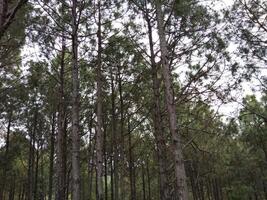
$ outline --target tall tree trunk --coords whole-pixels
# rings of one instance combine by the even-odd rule
[[[20,200],[25,200],[24,195],[25,197],[25,193],[26,187],[24,183],[21,187],[22,187],[22,191],[20,196],[19,199]]]
[[[265,200],[267,200],[267,187],[266,180],[262,180],[263,193],[264,195]]]
[[[103,148],[104,154],[104,158],[105,174],[105,200],[108,200],[108,161],[107,157],[108,159],[107,144],[107,137],[106,128],[104,128],[104,150]]]
[[[66,186],[66,158],[65,145],[66,137],[65,139],[66,133],[65,126],[66,120],[65,107],[64,92],[65,82],[64,78],[65,74],[65,52],[66,50],[65,37],[63,32],[62,43],[62,51],[60,65],[60,73],[59,77],[60,81],[59,92],[58,116],[58,123],[57,144],[57,175],[56,196],[56,200],[65,200]]]
[[[79,200],[81,199],[80,188],[80,143],[79,122],[79,80],[78,57],[78,29],[77,6],[77,0],[72,0],[72,200]]]
[[[70,187],[71,177],[72,176],[71,172],[71,168],[70,168],[65,171],[67,171],[66,178],[66,199],[64,200],[68,200],[69,198]]]
[[[171,140],[172,138],[171,144],[174,162],[176,181],[177,191],[177,195],[176,195],[179,200],[188,200],[188,192],[187,187],[185,170],[183,157],[182,152],[182,148],[180,136],[178,132],[177,125],[177,120],[175,104],[174,98],[174,94],[170,68],[168,62],[167,55],[168,57],[168,52],[166,39],[164,29],[164,20],[161,2],[160,0],[156,0],[156,11],[158,31],[159,37],[161,57],[161,60],[163,76],[165,89],[166,105],[168,113],[169,121],[169,127],[171,135]]]
[[[194,200],[198,200],[198,198],[196,190],[196,183],[194,170],[193,163],[191,163],[189,169],[189,175],[191,176],[189,176],[191,184],[191,188],[193,197]]]
[[[212,187],[214,200],[219,200],[219,195],[217,185],[216,178],[213,178],[212,181]]]
[[[149,167],[149,163],[147,159],[146,164],[147,177],[148,183],[148,200],[149,200],[153,199],[151,197],[151,181]]]
[[[4,199],[4,195],[6,182],[6,176],[9,166],[8,168],[9,162],[9,154],[10,138],[10,133],[12,118],[12,111],[10,111],[8,115],[8,119],[7,132],[6,136],[5,153],[5,158],[6,162],[3,168],[3,177],[1,182],[0,195],[0,199]]]
[[[132,148],[132,136],[130,130],[130,120],[128,117],[128,137],[129,159],[129,168],[130,178],[131,200],[136,200],[136,193],[135,186],[136,188],[135,179],[135,171],[134,160],[134,156],[132,150],[133,146]]]
[[[118,141],[117,126],[116,122],[115,103],[114,79],[112,71],[112,68],[111,70],[111,89],[112,95],[111,93],[112,109],[112,151],[114,155],[114,161],[113,159],[114,164],[112,170],[113,172],[114,170],[114,199],[112,194],[112,200],[120,199],[119,198],[119,193],[118,180],[119,176],[118,171],[118,143],[119,145]],[[112,190],[113,192],[113,188],[112,186]]]
[[[14,200],[15,195],[16,181],[15,183],[16,178],[14,176],[13,179],[11,186],[10,184],[10,187],[8,200]]]
[[[121,167],[121,173],[119,174],[120,180],[120,200],[124,200],[125,198],[125,189],[124,174],[124,168],[123,170],[124,164],[124,154],[125,156],[124,149],[124,112],[124,104],[122,92],[122,79],[121,70],[121,66],[118,65],[118,80],[120,105],[120,153],[119,151],[120,157],[120,165],[118,164],[118,168],[119,166]]]
[[[96,165],[97,185],[97,200],[102,200],[104,199],[103,188],[103,140],[103,124],[102,97],[102,74],[101,70],[102,66],[102,47],[101,22],[101,1],[99,0],[98,3],[98,35],[97,33],[98,41],[98,50],[96,75],[97,77],[97,117],[96,138],[96,155],[97,161]]]
[[[91,115],[88,126],[89,126],[89,138],[88,153],[88,157],[87,155],[88,161],[87,171],[88,179],[88,199],[92,199],[92,194],[93,182],[93,178],[94,162],[93,164],[94,156],[94,151],[95,143],[93,141],[93,135],[92,130],[93,122],[92,115]]]
[[[88,187],[88,199],[92,199],[93,180],[93,177],[94,163],[95,165],[94,161],[95,145],[94,139],[93,141],[92,124],[92,120],[93,120],[92,118],[89,125],[90,129],[90,135],[88,151],[88,182],[89,180]]]
[[[54,113],[53,112],[52,117],[51,131],[50,142],[50,156],[49,173],[49,182],[48,191],[49,189],[48,194],[48,200],[52,200],[53,186],[53,182],[54,166],[54,159],[55,143],[55,118],[56,114]]]
[[[40,186],[39,195],[40,193],[39,199],[42,200],[46,200],[46,197],[47,193],[46,186],[44,182],[45,178],[46,180],[45,176],[44,167],[45,169],[44,161],[45,163],[44,158],[45,160],[44,155],[45,154],[44,147],[44,142],[41,138],[40,145],[40,169],[41,167],[40,172]]]
[[[33,126],[31,131],[30,132],[30,142],[29,153],[28,164],[28,168],[27,193],[27,199],[29,200],[33,200],[34,198],[34,175],[35,157],[35,150],[36,136],[38,117],[38,109],[37,105],[34,109],[34,117],[33,115],[34,120],[32,126]]]
[[[200,181],[199,179],[199,184],[200,196],[200,200],[204,200],[205,199],[204,188],[204,184],[202,178]]]
[[[21,184],[19,188],[18,199],[18,200],[22,200],[23,190],[24,184]]]
[[[113,163],[114,161],[113,159],[113,155],[110,159],[110,199],[113,200],[114,200],[114,167]]]
[[[40,141],[38,137],[37,142],[36,157],[35,171],[34,186],[34,193],[33,191],[34,195],[33,194],[34,198],[34,199],[38,199],[39,197],[38,191],[40,190],[38,190],[39,184],[38,186],[39,182],[39,161],[40,155],[39,151],[40,145]]]
[[[209,181],[208,178],[205,182],[206,188],[207,199],[210,200],[211,200],[211,195],[210,188]]]
[[[264,154],[266,164],[267,162],[267,142],[263,141],[262,142],[262,146],[261,144],[263,152]]]
[[[163,200],[170,198],[169,190],[168,188],[167,173],[166,175],[167,169],[167,152],[166,141],[164,137],[164,131],[163,127],[161,114],[160,97],[160,82],[157,76],[159,70],[155,60],[155,56],[153,44],[152,30],[152,26],[149,17],[148,12],[144,13],[148,28],[148,33],[150,52],[150,60],[151,64],[153,87],[153,97],[152,101],[154,106],[153,107],[153,117],[154,135],[156,140],[157,150],[158,161],[159,165],[160,199]]]
[[[142,164],[142,186],[143,200],[146,200],[146,186],[145,175],[145,171],[144,164]]]

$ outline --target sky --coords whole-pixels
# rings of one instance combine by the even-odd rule
[[[225,115],[225,118],[229,117],[229,118],[237,116],[239,112],[242,107],[242,100],[245,96],[250,95],[255,95],[257,99],[257,100],[261,100],[262,94],[259,88],[259,83],[260,82],[255,79],[250,80],[252,81],[245,81],[241,83],[241,90],[235,91],[234,92],[238,100],[237,102],[230,102],[221,106],[219,109],[219,112]],[[217,9],[230,8],[233,4],[235,0],[221,0],[221,3],[217,5]],[[236,45],[234,44],[230,44],[228,48],[229,52],[234,52],[236,49]],[[267,75],[267,69],[265,68],[266,69],[261,69],[260,76]],[[217,107],[218,109],[218,105],[214,105],[215,110]],[[240,59],[238,62],[242,62]]]

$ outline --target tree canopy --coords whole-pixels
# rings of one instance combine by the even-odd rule
[[[0,0],[0,200],[207,200],[267,200],[267,82],[266,73],[267,3],[263,0],[235,0],[227,7],[222,1],[172,0],[93,0],[89,1],[79,0]],[[247,84],[252,92],[247,94]]]

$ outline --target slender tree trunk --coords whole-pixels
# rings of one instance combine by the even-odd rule
[[[150,58],[151,64],[153,87],[153,97],[152,101],[154,106],[153,107],[153,117],[154,135],[156,140],[157,148],[157,153],[159,166],[160,198],[161,200],[165,200],[170,198],[170,196],[168,186],[167,176],[166,172],[167,166],[166,167],[167,161],[167,154],[166,141],[164,137],[164,131],[163,127],[161,114],[160,99],[160,82],[157,76],[158,72],[158,67],[155,61],[155,56],[153,44],[152,29],[151,23],[149,18],[148,13],[145,13],[145,17],[147,24],[148,28],[148,32],[150,51],[151,56]]]
[[[6,162],[3,168],[3,177],[1,182],[0,195],[0,199],[4,199],[4,195],[6,182],[6,176],[9,166],[8,168],[9,164],[9,153],[10,137],[10,133],[12,118],[12,111],[10,111],[8,115],[8,119],[7,132],[6,136],[5,153],[5,158]]]
[[[49,188],[48,195],[48,200],[52,200],[53,186],[53,182],[54,166],[54,159],[55,143],[55,115],[57,114],[53,113],[52,118],[51,130],[50,143],[50,156],[49,173],[49,183],[48,190]]]
[[[88,154],[89,154],[88,157],[88,176],[89,184],[88,188],[89,192],[88,190],[89,195],[88,193],[89,200],[92,199],[93,182],[93,172],[95,163],[94,159],[95,155],[94,156],[95,150],[95,143],[92,136],[93,135],[91,127],[92,127],[92,123],[91,122],[89,126],[90,128],[90,138]]]
[[[108,200],[108,163],[107,156],[108,158],[107,153],[108,153],[107,150],[107,140],[106,127],[104,130],[104,150],[103,148],[104,154],[104,158],[105,174],[105,200]]]
[[[135,172],[134,172],[135,170],[133,154],[132,149],[132,136],[130,132],[130,120],[128,117],[128,137],[129,159],[129,168],[130,178],[131,200],[136,200],[136,196],[135,183]]]
[[[38,108],[37,105],[34,109],[34,120],[32,125],[33,127],[30,134],[30,144],[29,151],[28,168],[28,172],[27,189],[27,199],[29,200],[33,200],[34,198],[34,175],[35,157],[35,150],[36,136],[38,117]]]
[[[57,175],[56,196],[56,200],[65,200],[66,180],[66,161],[65,156],[66,158],[65,145],[66,137],[65,128],[66,119],[65,112],[65,107],[64,92],[65,82],[64,78],[65,74],[65,52],[66,50],[65,37],[63,32],[62,43],[62,51],[60,65],[60,78],[59,95],[58,116],[58,123],[57,144]]]
[[[214,200],[220,200],[219,192],[218,189],[218,185],[217,180],[218,179],[214,178],[212,180],[213,193],[214,193],[213,197],[214,195]]]
[[[205,182],[206,189],[207,199],[210,200],[210,191],[209,186],[207,178]]]
[[[113,156],[110,160],[110,199],[113,200],[114,200],[114,168],[113,161],[114,163]]]
[[[89,181],[89,199],[92,199],[93,187],[93,177],[94,163],[92,163],[90,167],[90,171],[89,174],[90,172]],[[94,154],[91,156],[94,157]],[[92,162],[94,162],[93,159]]]
[[[146,184],[145,175],[145,171],[144,164],[142,164],[142,186],[143,200],[146,200]]]
[[[210,181],[207,183],[209,183],[210,195],[210,196],[212,200],[215,199],[213,187],[212,180],[212,178],[208,180]]]
[[[64,125],[64,131],[63,148],[63,165],[64,181],[64,189],[65,195],[64,193],[65,200],[68,200],[68,196],[67,191],[69,183],[70,182],[68,182],[70,178],[68,177],[71,171],[71,166],[68,173],[68,162],[67,155],[68,157],[67,152],[68,154],[67,150],[68,138],[67,131],[68,123],[66,111],[66,106],[64,111],[65,112]]]
[[[121,66],[118,66],[118,82],[119,90],[120,108],[120,145],[120,165],[119,164],[117,165],[121,167],[121,172],[119,176],[120,176],[120,200],[124,200],[125,198],[125,189],[124,174],[123,175],[124,168],[123,170],[124,164],[124,154],[125,156],[124,149],[124,112],[124,104],[122,92],[122,79],[121,70]]]
[[[191,186],[193,198],[194,200],[198,200],[197,195],[195,183],[196,182],[195,180],[195,176],[193,164],[192,162],[189,168],[189,171]]]
[[[267,185],[266,180],[264,180],[262,181],[264,193],[265,200],[267,200]]]
[[[13,180],[11,186],[10,184],[9,196],[8,200],[14,200],[15,194],[16,183],[15,180],[17,178],[13,177]]]
[[[22,189],[22,185],[21,185],[17,188],[19,188],[17,194],[17,199],[20,200],[21,199]]]
[[[14,112],[10,111],[8,119],[7,133],[6,138],[5,154],[5,158],[8,159],[9,154],[10,138],[11,125],[12,121],[12,113]]]
[[[25,197],[25,187],[26,189],[25,184],[24,184],[20,187],[22,187],[22,189],[21,193],[19,197],[19,200],[25,200],[24,195]]]
[[[70,187],[71,177],[72,173],[71,175],[71,168],[67,170],[65,171],[67,171],[66,184],[66,199],[64,200],[68,200],[69,198]]]
[[[264,149],[265,161],[267,164],[267,143],[264,147]]]
[[[202,178],[200,181],[199,179],[200,196],[200,200],[204,200],[205,199],[204,186]],[[222,195],[221,191],[220,194]]]
[[[35,171],[34,186],[34,199],[38,199],[39,197],[38,192],[39,190],[38,191],[39,184],[38,186],[39,182],[39,162],[40,154],[39,156],[40,141],[38,137],[37,142],[36,157]]]
[[[259,200],[259,198],[257,188],[257,183],[255,182],[253,186],[254,194],[254,198],[255,200]],[[219,200],[221,200],[220,197]]]
[[[103,124],[102,97],[102,74],[101,70],[102,66],[102,60],[101,62],[102,56],[102,47],[101,24],[101,4],[100,0],[98,2],[98,35],[97,33],[98,41],[98,49],[97,66],[97,70],[96,74],[97,78],[97,114],[96,141],[96,153],[97,161],[96,165],[97,185],[97,200],[102,200],[104,199],[103,188],[103,179],[102,181],[103,173]]]
[[[21,186],[20,184],[18,196],[18,200],[21,200],[22,199],[23,189],[23,183]]]
[[[118,180],[119,176],[118,171],[118,146],[117,127],[116,121],[115,104],[115,97],[114,80],[112,70],[111,68],[111,90],[112,94],[111,98],[112,104],[112,151],[114,155],[114,158],[113,163],[114,161],[113,169],[115,169],[111,171],[114,171],[114,199],[112,194],[112,200],[116,200],[119,199],[119,193]],[[112,192],[113,190],[113,185],[112,187]]]
[[[147,175],[148,187],[148,200],[151,200],[151,181],[149,167],[149,163],[147,159],[146,166]]]
[[[88,153],[88,157],[87,155],[88,161],[87,168],[88,184],[88,198],[86,199],[91,199],[92,197],[92,184],[93,170],[93,166],[94,150],[93,136],[92,129],[92,117],[91,115],[89,122],[88,127],[89,125],[89,138]]]
[[[40,175],[40,186],[41,184],[39,192],[40,195],[39,198],[41,200],[46,200],[47,190],[46,191],[46,186],[44,182],[45,178],[46,179],[44,171],[45,166],[44,165],[44,152],[45,154],[44,147],[44,142],[42,139],[40,142],[40,169],[41,167],[40,172],[41,170]]]
[[[258,197],[257,192],[254,192],[254,194],[255,200],[258,200]]]
[[[168,52],[167,48],[167,44],[164,29],[164,24],[162,8],[160,0],[156,0],[156,10],[158,30],[160,44],[161,60],[163,76],[165,89],[166,105],[168,113],[169,121],[169,126],[172,140],[171,144],[175,168],[176,184],[178,190],[176,195],[179,200],[188,200],[188,192],[187,187],[185,170],[183,157],[182,152],[182,148],[180,136],[178,132],[177,125],[177,120],[175,104],[174,98],[174,94],[171,76],[171,73],[167,58]]]
[[[80,144],[79,121],[79,79],[78,58],[78,34],[77,36],[78,29],[77,6],[77,0],[72,0],[72,200],[79,200],[81,199],[80,180]]]

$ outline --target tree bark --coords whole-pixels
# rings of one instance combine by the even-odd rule
[[[176,179],[177,193],[176,195],[179,200],[188,200],[188,192],[187,187],[185,170],[183,157],[182,152],[182,148],[180,136],[178,132],[177,125],[177,118],[174,98],[174,94],[171,75],[171,71],[168,62],[167,55],[168,57],[168,52],[166,39],[164,29],[164,20],[161,2],[160,0],[156,0],[156,11],[158,31],[159,37],[162,69],[164,82],[165,91],[166,105],[168,113],[169,123],[169,127],[171,135],[171,146],[174,159],[175,173]]]
[[[31,131],[30,132],[30,142],[28,164],[28,168],[27,193],[27,199],[29,200],[33,200],[34,198],[34,175],[35,157],[35,151],[36,135],[38,119],[38,108],[37,105],[34,109],[34,117],[33,115],[34,120],[32,125],[33,127]]]
[[[107,138],[106,127],[105,125],[104,132],[104,150],[103,148],[104,154],[104,164],[105,174],[104,178],[105,182],[105,200],[108,200],[108,161],[107,157],[108,159],[107,144]]]
[[[39,195],[38,196],[39,189],[38,191],[39,177],[39,161],[40,155],[39,153],[40,141],[38,137],[37,142],[37,148],[35,152],[36,152],[36,158],[35,171],[34,186],[33,195],[34,199],[38,199]]]
[[[196,190],[196,183],[194,169],[193,163],[191,162],[189,169],[189,175],[191,184],[191,188],[192,194],[194,200],[198,200],[198,198]]]
[[[153,199],[151,197],[151,178],[150,177],[149,164],[147,159],[146,164],[147,177],[148,183],[148,200],[149,200]]]
[[[111,200],[114,200],[119,199],[119,193],[118,180],[119,176],[118,171],[118,137],[117,130],[115,106],[115,95],[114,80],[112,70],[111,68],[111,89],[112,95],[111,93],[112,111],[112,151],[114,156],[113,163],[114,161],[114,165],[112,167],[112,171],[114,171],[114,193],[112,196]],[[113,191],[113,183],[112,185],[112,193]]]
[[[97,185],[97,200],[102,200],[104,199],[103,188],[103,124],[102,97],[102,74],[101,70],[102,66],[102,47],[101,22],[101,1],[99,0],[98,3],[98,31],[97,35],[98,39],[98,50],[96,75],[97,77],[97,113],[96,142],[96,149],[97,161],[96,165]]]
[[[10,111],[8,115],[8,119],[7,132],[6,136],[5,153],[5,158],[6,162],[3,168],[3,175],[0,191],[0,199],[4,199],[4,194],[5,190],[6,180],[7,176],[6,175],[8,170],[9,160],[9,153],[10,139],[10,135],[12,119],[12,111]]]
[[[146,186],[145,175],[145,171],[144,164],[142,164],[142,186],[143,200],[146,200]]]
[[[15,194],[16,184],[15,179],[17,178],[13,177],[13,180],[11,185],[10,186],[9,195],[8,200],[14,200]]]
[[[265,200],[267,200],[267,187],[266,180],[262,180],[263,188]]]
[[[72,176],[71,172],[71,168],[69,168],[68,170],[67,168],[67,172],[66,185],[66,199],[64,200],[68,200],[69,198],[70,187],[71,177]]]
[[[124,200],[125,198],[125,186],[123,170],[124,162],[124,154],[125,156],[124,148],[125,144],[124,146],[124,102],[122,92],[122,79],[121,70],[121,66],[118,65],[118,80],[120,105],[120,147],[119,151],[120,157],[120,163],[118,163],[118,168],[120,165],[121,169],[120,174],[119,173],[120,181],[120,200]]]
[[[52,200],[53,186],[53,182],[54,166],[54,158],[55,136],[55,115],[57,114],[53,113],[52,116],[51,132],[50,139],[50,156],[49,173],[49,182],[48,191],[49,189],[48,194],[48,200]]]
[[[166,141],[164,137],[164,131],[163,127],[161,114],[160,97],[160,82],[157,76],[159,70],[155,60],[155,56],[153,44],[152,28],[150,19],[149,18],[147,11],[144,13],[148,28],[148,34],[150,51],[151,73],[153,84],[153,97],[152,101],[154,106],[153,107],[153,118],[154,134],[156,142],[157,148],[157,153],[159,166],[160,198],[162,200],[164,200],[170,198],[169,190],[168,188],[167,173],[166,175],[167,167],[166,165],[167,161],[167,154]]]
[[[72,200],[79,200],[81,199],[80,188],[80,144],[79,121],[79,79],[78,58],[78,37],[77,33],[78,29],[77,6],[77,0],[72,0]]]
[[[58,124],[57,145],[57,177],[56,196],[56,200],[65,200],[66,188],[66,150],[65,152],[66,146],[65,148],[66,142],[66,137],[65,139],[66,133],[65,127],[66,119],[64,93],[65,82],[64,78],[65,74],[65,54],[66,50],[65,37],[63,32],[62,43],[62,51],[60,65],[59,90],[59,94],[58,115]]]
[[[93,181],[93,177],[94,161],[95,143],[93,139],[92,127],[93,121],[92,115],[90,116],[89,127],[89,137],[88,154],[88,166],[87,170],[88,176],[88,199],[92,199],[92,193]]]
[[[96,143],[94,139],[93,141],[92,124],[92,120],[94,119],[91,119],[91,121],[89,125],[90,129],[89,128],[90,134],[90,138],[88,150],[88,181],[89,179],[88,188],[88,199],[92,199],[93,182],[93,174],[95,162],[94,160],[95,156],[95,145]]]
[[[128,117],[128,140],[129,156],[129,168],[130,178],[130,182],[131,200],[136,200],[136,192],[135,175],[135,170],[134,161],[134,157],[132,149],[132,136],[130,130],[130,120]]]

